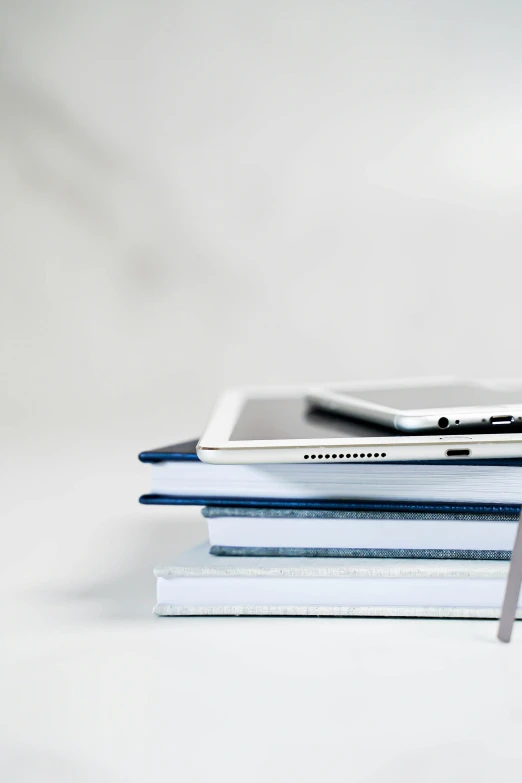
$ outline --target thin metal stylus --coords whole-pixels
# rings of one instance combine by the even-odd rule
[[[519,519],[517,532],[511,558],[502,611],[497,634],[499,640],[506,643],[510,642],[517,609],[522,579],[522,533],[521,514]]]

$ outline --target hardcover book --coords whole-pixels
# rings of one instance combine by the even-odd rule
[[[519,516],[511,510],[494,514],[466,512],[358,511],[321,509],[255,508],[233,507],[206,507],[201,511],[207,520],[211,554],[222,556],[353,557],[484,559],[509,560],[514,543]]]
[[[309,508],[349,510],[385,510],[504,513],[509,505],[519,513],[522,500],[522,473],[520,460],[481,461],[477,460],[454,460],[445,462],[320,464],[315,463],[211,465],[197,460],[195,440],[140,453],[140,461],[152,464],[152,491],[139,499],[141,503],[180,505]]]
[[[306,558],[257,558],[215,557],[209,554],[207,542],[186,552],[167,565],[156,568],[157,594],[156,614],[166,616],[233,615],[432,617],[447,618],[499,618],[509,563],[494,561],[460,560],[425,560]]]

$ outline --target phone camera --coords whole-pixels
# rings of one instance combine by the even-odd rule
[[[443,429],[448,427],[449,425],[449,420],[445,417],[441,417],[438,422],[438,426]]]

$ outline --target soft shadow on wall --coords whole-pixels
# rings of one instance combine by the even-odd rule
[[[514,4],[382,2],[360,3],[267,2],[258,7],[227,0],[221,3],[185,2],[128,8],[128,3],[49,5],[5,3],[6,45],[0,76],[1,196],[4,210],[1,360],[10,371],[0,393],[8,429],[23,420],[28,430],[77,426],[131,426],[158,433],[167,416],[172,429],[197,430],[219,388],[229,384],[335,380],[423,374],[520,375],[509,337],[518,329],[519,264],[522,114],[519,107],[522,55],[518,37],[522,8]]]

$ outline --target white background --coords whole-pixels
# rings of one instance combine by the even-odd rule
[[[488,780],[520,770],[520,641],[505,648],[494,641],[495,624],[429,621],[154,620],[152,566],[205,536],[197,512],[139,508],[135,499],[148,488],[148,471],[134,459],[139,450],[199,434],[216,393],[228,385],[394,377],[442,373],[484,377],[521,375],[520,332],[522,164],[522,6],[515,2],[271,1],[75,2],[3,0],[0,64],[0,330],[2,457],[2,593],[6,618],[2,646],[2,761],[7,781],[141,781],[154,778],[211,779]]]

